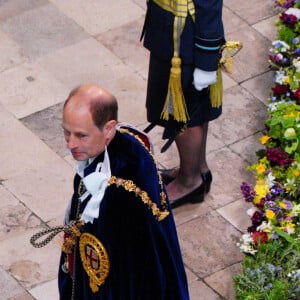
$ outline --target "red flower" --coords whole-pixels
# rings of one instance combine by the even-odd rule
[[[252,235],[253,240],[255,244],[261,244],[265,243],[268,239],[268,237],[266,233],[264,232],[260,232],[254,231]]]
[[[289,91],[289,87],[286,85],[278,85],[272,88],[272,89],[275,94],[285,94]]]
[[[254,211],[256,212],[252,215],[251,220],[252,220],[252,224],[257,226],[261,224],[262,222],[263,216],[262,218],[262,213],[259,211]]]
[[[269,161],[274,164],[279,165],[281,166],[290,164],[292,160],[289,156],[284,150],[279,147],[275,148],[267,148],[265,154],[266,152],[266,156]]]
[[[299,88],[294,92],[294,96],[298,99],[296,100],[300,100],[300,88]]]
[[[297,17],[295,15],[291,14],[282,13],[280,17],[281,21],[285,24],[291,26],[295,26],[295,25],[297,22]]]

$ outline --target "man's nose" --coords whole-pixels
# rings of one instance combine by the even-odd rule
[[[75,137],[72,135],[71,135],[66,138],[67,146],[68,149],[72,149],[76,147],[77,141],[76,142],[76,137]]]

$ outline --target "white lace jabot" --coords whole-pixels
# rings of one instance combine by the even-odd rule
[[[79,198],[81,202],[85,200],[89,195],[92,195],[87,204],[82,214],[81,219],[87,223],[89,222],[93,223],[94,219],[99,217],[99,212],[101,200],[102,200],[107,186],[108,180],[110,179],[111,175],[110,163],[107,148],[105,148],[104,161],[97,164],[95,171],[91,173],[85,177],[83,177],[84,173],[84,169],[90,161],[81,161],[77,163],[76,167],[78,175],[81,177],[87,191]]]

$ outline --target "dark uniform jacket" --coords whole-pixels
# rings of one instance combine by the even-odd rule
[[[107,253],[109,261],[109,271],[106,279],[97,292],[92,291],[90,283],[90,277],[84,268],[82,260],[77,250],[75,254],[74,273],[74,299],[81,300],[189,300],[187,281],[173,217],[168,202],[166,209],[169,213],[163,220],[159,221],[151,206],[145,204],[140,196],[136,194],[135,188],[131,191],[121,185],[110,184],[107,188],[100,206],[99,218],[94,220],[93,224],[88,223],[83,226],[82,233],[89,233],[103,245]],[[151,200],[156,204],[160,211],[164,210],[161,204],[160,194],[161,190],[158,180],[157,170],[153,158],[142,143],[129,132],[122,133],[118,132],[108,147],[112,176],[132,181],[141,190],[146,191]],[[72,280],[69,272],[63,271],[62,266],[66,258],[66,254],[62,253],[59,272],[59,288],[61,300],[71,300]],[[99,257],[87,245],[82,250],[86,256],[85,263],[89,264],[91,269],[99,269]],[[74,193],[71,206],[70,219],[75,219],[78,197],[77,189],[81,178],[76,174],[74,181]],[[85,176],[94,171],[97,163],[103,161],[103,155],[99,155],[84,171]],[[87,200],[81,205],[81,213],[85,206]]]
[[[189,14],[186,19],[186,23],[181,37],[180,50],[180,56],[184,64],[194,64],[196,67],[206,71],[216,71],[218,63],[220,46],[225,43],[224,35],[224,31],[222,19],[222,12],[223,0],[194,0],[195,10],[195,22]],[[164,10],[151,0],[149,0],[143,33],[144,37],[144,46],[154,55],[160,58],[168,60],[172,58],[174,50],[173,41],[173,31],[174,15],[170,12]]]

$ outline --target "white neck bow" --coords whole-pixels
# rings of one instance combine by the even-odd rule
[[[109,179],[110,179],[111,175],[110,162],[106,146],[105,148],[104,161],[97,164],[95,171],[83,178],[83,171],[86,166],[87,161],[82,161],[78,162],[76,168],[77,168],[77,172],[82,179],[87,191],[79,198],[81,202],[85,200],[89,195],[92,195],[87,204],[82,214],[81,219],[87,223],[89,222],[93,223],[94,219],[99,217],[100,204],[103,198],[107,185]]]

